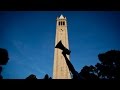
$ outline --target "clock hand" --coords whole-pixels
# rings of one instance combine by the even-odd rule
[[[63,31],[62,28],[61,30]]]

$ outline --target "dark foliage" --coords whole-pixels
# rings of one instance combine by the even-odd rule
[[[32,74],[30,75],[25,79],[37,79],[35,75],[34,74]]]
[[[94,66],[90,65],[92,66],[84,66],[80,73],[78,73],[84,77],[84,78],[89,79],[96,79],[94,80],[99,79],[104,79],[113,80],[117,79],[115,80],[120,80],[120,51],[114,50],[110,50],[112,51],[109,51],[105,53],[100,54],[99,53],[98,58],[100,62],[101,63],[98,63]]]
[[[52,79],[51,76],[50,78],[48,74],[46,74],[43,79],[48,79],[46,80],[51,79]]]

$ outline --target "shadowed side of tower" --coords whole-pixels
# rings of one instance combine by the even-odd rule
[[[55,48],[54,53],[54,57],[53,72],[53,79],[71,79],[70,73],[67,65],[62,54],[62,50],[61,50],[57,48]],[[55,43],[55,47],[60,40],[61,40],[62,44],[67,48],[69,49],[68,38],[67,25],[67,21],[66,16],[65,18],[62,14],[60,17],[57,17],[56,24],[56,28]],[[69,60],[70,60],[69,57],[70,56],[67,56]]]

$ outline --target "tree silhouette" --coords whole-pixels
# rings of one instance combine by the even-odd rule
[[[92,66],[84,66],[80,73],[79,74],[85,78],[88,79],[106,79],[113,80],[117,79],[115,80],[120,80],[120,51],[115,50],[111,50],[105,53],[102,53],[98,55],[98,60],[99,58],[100,63],[98,63],[94,66],[90,65]]]
[[[30,75],[25,79],[32,79],[30,80],[35,79],[39,79],[35,76],[37,75],[32,74]],[[53,79],[47,75],[49,74],[45,74],[44,78],[42,78],[48,80],[49,79]]]
[[[48,79],[46,80],[51,79],[52,79],[51,76],[50,78],[48,74],[46,74],[43,79]]]
[[[34,74],[32,74],[30,75],[25,79],[37,79],[37,78]]]
[[[92,66],[84,66],[80,73],[79,74],[87,80],[98,80],[99,79],[97,75],[96,74],[96,68],[95,67],[91,65]]]
[[[101,64],[97,64],[96,67],[99,71],[98,74],[100,78],[111,79],[120,79],[120,51],[114,50],[112,50],[105,53],[101,54],[98,55],[99,61],[100,59]]]

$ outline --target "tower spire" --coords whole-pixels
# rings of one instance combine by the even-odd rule
[[[61,14],[59,18],[60,19],[64,19],[64,16]]]

